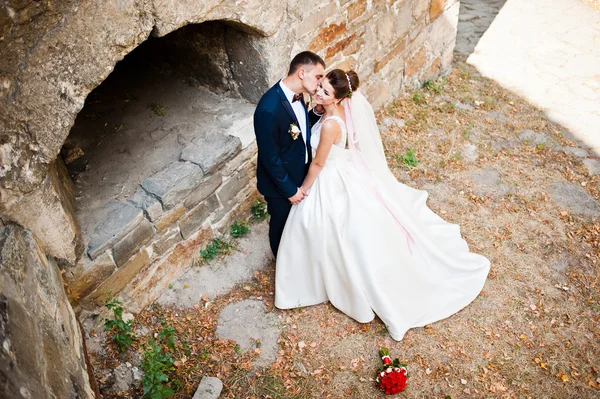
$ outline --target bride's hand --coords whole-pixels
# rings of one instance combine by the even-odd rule
[[[303,186],[302,187],[301,185],[300,190],[304,195],[304,196],[308,196],[308,190],[310,189]]]

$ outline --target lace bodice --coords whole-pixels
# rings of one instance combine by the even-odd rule
[[[316,151],[318,147],[320,140],[320,135],[322,126],[325,121],[331,119],[337,122],[341,129],[342,133],[342,137],[340,141],[336,145],[336,143],[333,144],[332,149],[328,157],[328,159],[338,158],[345,155],[347,151],[345,148],[347,139],[347,131],[346,126],[342,118],[338,116],[330,116],[330,117],[320,120],[312,127],[311,132],[311,140],[312,153],[313,157],[316,156]]]

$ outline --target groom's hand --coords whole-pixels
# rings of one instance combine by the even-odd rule
[[[299,188],[294,196],[288,198],[289,201],[294,205],[295,205],[301,202],[304,198],[304,194]]]

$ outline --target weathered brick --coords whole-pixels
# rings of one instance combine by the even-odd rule
[[[217,189],[222,183],[222,177],[221,173],[216,173],[212,175],[207,177],[206,177],[194,191],[188,195],[184,202],[184,206],[188,211],[205,199]]]
[[[177,162],[170,165],[166,168],[150,177],[143,180],[142,187],[148,192],[156,196],[161,202],[165,209],[169,209],[176,205],[199,185],[203,176],[203,172],[199,166],[192,163],[182,162]]]
[[[358,18],[364,14],[367,8],[367,1],[365,0],[357,0],[357,1],[350,5],[349,5],[347,10],[348,12],[348,19],[350,22]]]
[[[220,133],[212,133],[206,137],[198,138],[184,148],[181,154],[181,160],[191,162],[201,167],[204,174],[211,174],[218,170],[220,166],[232,158],[242,150],[240,138]]]
[[[121,266],[145,244],[154,236],[154,229],[152,223],[145,219],[120,241],[113,246],[113,257],[117,266]]]
[[[135,228],[143,220],[143,212],[131,204],[118,201],[111,201],[102,209],[97,214],[105,217],[97,224],[92,234],[87,248],[89,256],[93,259],[97,257],[107,249],[111,247],[118,241]]]
[[[409,77],[415,75],[421,68],[425,63],[427,59],[426,55],[426,51],[425,47],[421,47],[421,49],[407,62],[405,70],[405,76]]]
[[[198,205],[182,218],[179,223],[182,235],[186,240],[197,231],[199,230],[203,223],[208,217],[213,212],[219,208],[219,202],[215,194],[214,194]]]
[[[105,298],[109,295],[114,296],[122,290],[140,271],[147,264],[149,257],[147,250],[144,250],[139,252],[126,263],[120,267],[106,280],[87,297],[81,301],[81,306],[88,309],[103,305]]]
[[[73,279],[69,282],[67,291],[70,302],[74,305],[82,298],[86,296],[94,290],[114,272],[117,268],[114,262],[108,254],[105,252],[92,261],[85,255],[80,259],[80,263],[77,268],[81,267],[81,271],[77,272]]]
[[[439,76],[441,67],[441,59],[440,57],[436,58],[433,62],[427,69],[423,76],[424,79],[434,79]]]
[[[388,63],[397,56],[403,51],[405,50],[406,46],[406,38],[405,36],[398,39],[394,44],[392,48],[389,52],[379,59],[375,61],[374,72],[377,73]]]
[[[176,244],[184,239],[182,238],[180,230],[178,226],[173,226],[168,229],[159,235],[155,241],[152,244],[154,252],[157,256],[161,256]]]
[[[186,212],[186,208],[183,205],[179,204],[173,208],[165,214],[158,220],[154,224],[158,232],[161,232],[181,218]]]
[[[347,31],[346,26],[346,22],[341,22],[343,23],[337,24],[333,23],[324,28],[316,34],[314,38],[308,47],[312,51],[317,52],[327,47],[331,43],[343,35]]]
[[[346,38],[339,41],[327,49],[326,56],[327,60],[331,58],[338,53],[343,51],[349,47],[355,40],[356,38],[356,34],[352,34],[352,35]],[[348,55],[350,54],[346,54],[344,55]]]
[[[147,216],[150,221],[155,221],[162,215],[163,211],[161,203],[154,197],[149,194],[140,186],[133,195],[127,199],[127,202],[131,203],[137,208],[141,209],[145,212]]]
[[[242,169],[239,171],[226,182],[222,186],[217,193],[222,204],[224,204],[228,202],[238,194],[241,190],[247,186],[250,180],[250,174],[248,170]]]
[[[390,89],[388,84],[384,81],[380,81],[375,84],[366,88],[366,96],[369,100],[373,108],[377,109],[388,101],[391,95]]]
[[[446,3],[446,0],[431,0],[431,4],[429,9],[430,21],[431,22],[435,21],[444,11]]]

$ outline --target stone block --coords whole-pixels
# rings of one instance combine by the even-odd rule
[[[588,171],[589,176],[595,176],[600,174],[600,160],[588,158],[589,159],[584,159],[582,163]]]
[[[181,152],[181,160],[190,162],[199,166],[205,174],[211,174],[215,172],[226,162],[241,151],[242,148],[240,139],[236,137],[220,133],[212,133],[204,137],[196,138]]]
[[[377,73],[386,65],[393,59],[403,52],[406,47],[406,37],[402,37],[397,39],[392,48],[389,52],[380,58],[376,59],[374,68],[374,72]]]
[[[114,262],[107,252],[104,252],[93,261],[84,255],[77,266],[78,270],[70,281],[67,287],[67,294],[72,304],[76,304],[80,299],[85,297],[95,289],[113,273],[117,268]]]
[[[256,141],[253,141],[253,143],[245,148],[244,148],[242,152],[235,157],[225,165],[223,167],[219,172],[224,176],[229,176],[242,166],[248,160],[256,157],[258,149],[257,148]]]
[[[72,196],[70,184],[65,185],[64,181],[69,179],[64,177],[64,167],[61,162],[52,162],[45,178],[39,186],[16,202],[2,202],[6,207],[3,217],[7,220],[13,221],[31,231],[42,243],[47,253],[60,260],[73,264],[77,257],[76,249],[81,241],[81,235],[75,219],[72,204]]]
[[[192,399],[218,399],[220,395],[223,388],[223,384],[219,378],[203,376],[199,385],[199,386]]]
[[[197,231],[198,231],[204,222],[209,216],[212,213],[220,207],[219,202],[216,196],[214,194],[198,205],[182,218],[179,223],[182,235],[186,240]]]
[[[122,291],[120,295],[126,308],[131,312],[136,313],[141,311],[153,302],[168,288],[168,284],[175,281],[194,264],[199,248],[205,246],[213,236],[213,231],[210,225],[206,224],[185,240],[176,245],[174,249],[166,256],[156,260],[149,265],[137,274],[136,278]]]
[[[333,23],[325,27],[318,32],[308,47],[309,50],[317,52],[324,49],[339,38],[343,36],[347,31],[346,22],[342,22],[338,24]]]
[[[439,18],[433,22],[428,26],[429,32],[427,40],[429,44],[428,48],[432,49],[433,52],[436,57],[441,54],[451,53],[454,46],[457,34],[457,28],[459,9],[459,2],[447,9],[444,18]],[[442,68],[446,67],[445,59],[442,56]]]
[[[446,0],[431,0],[431,3],[429,9],[430,21],[433,22],[443,13],[445,8],[446,2]]]
[[[121,266],[144,245],[151,240],[155,233],[154,228],[150,222],[144,219],[128,234],[113,247],[113,257],[117,266]]]
[[[548,191],[551,199],[564,209],[571,213],[574,213],[579,215],[596,217],[600,215],[600,204],[586,189],[575,183],[565,181],[552,184]]]
[[[219,196],[220,201],[224,204],[228,202],[238,194],[241,190],[247,186],[250,180],[250,174],[248,170],[241,169],[237,173],[224,183],[222,187],[218,191],[217,195]]]
[[[182,217],[186,213],[186,209],[183,205],[179,204],[173,208],[165,213],[161,218],[154,223],[154,225],[159,233],[163,231]]]
[[[213,215],[212,219],[213,223],[213,228],[222,234],[227,233],[231,224],[236,220],[240,220],[247,219],[249,215],[251,206],[259,194],[255,186],[252,185],[247,187],[221,209]]]
[[[420,20],[430,8],[430,4],[431,0],[417,0],[414,2],[413,13],[413,18],[416,20]]]
[[[18,226],[10,224],[0,230],[0,332],[3,348],[0,352],[0,398],[44,398],[48,397],[65,398],[81,398],[90,399],[96,397],[91,387],[86,367],[86,356],[82,337],[77,320],[66,296],[60,270],[53,258],[47,258],[34,235],[30,232]]]
[[[349,5],[347,9],[348,15],[348,21],[351,22],[363,15],[367,9],[367,1],[365,0],[358,0],[353,3]]]
[[[423,75],[423,79],[434,79],[438,77],[440,75],[441,71],[441,57],[437,57],[427,69]]]
[[[87,249],[89,255],[92,259],[96,259],[99,255],[119,241],[139,224],[143,218],[143,211],[129,203],[117,201],[111,201],[98,213],[101,215],[106,215],[96,226],[90,237]]]
[[[92,309],[103,306],[105,300],[108,295],[115,296],[137,275],[148,262],[150,257],[148,250],[143,250],[139,252],[126,263],[120,267],[106,280],[87,297],[80,302],[80,306],[85,309]]]
[[[153,252],[158,256],[160,256],[167,252],[171,248],[183,239],[180,230],[179,226],[173,226],[168,229],[157,236],[157,238],[152,244],[153,248]]]
[[[367,86],[366,95],[374,110],[378,109],[387,102],[390,98],[391,94],[389,86],[385,81],[380,81],[371,86]]]
[[[179,203],[191,192],[199,185],[204,174],[199,166],[192,163],[182,162],[177,162],[172,164],[165,169],[146,179],[142,183],[142,187],[149,193],[157,197],[160,201],[165,209],[169,209]]]
[[[355,42],[356,38],[356,34],[352,34],[352,35],[346,38],[339,41],[327,49],[326,54],[326,58],[328,59],[333,58],[333,56],[341,52],[342,52]],[[348,55],[350,54],[346,54],[344,55]]]
[[[409,77],[415,75],[423,66],[426,62],[427,56],[425,47],[421,47],[421,48],[407,63],[405,69],[405,76]]]
[[[312,35],[325,24],[326,19],[330,16],[337,12],[337,5],[333,2],[328,2],[325,7],[315,9],[313,13],[304,17],[299,23],[296,28],[298,35],[296,36],[300,37],[308,35]],[[300,3],[302,7],[306,7],[305,3]],[[290,7],[292,3],[288,3]]]
[[[216,173],[206,177],[194,191],[188,195],[184,202],[184,206],[188,211],[204,200],[218,188],[222,183],[222,177],[221,173]],[[240,153],[236,159],[241,155]],[[230,161],[233,162],[234,160]]]
[[[145,213],[150,221],[154,221],[158,219],[163,213],[163,209],[161,203],[154,197],[148,193],[140,186],[132,196],[126,200],[140,210],[141,208]]]

